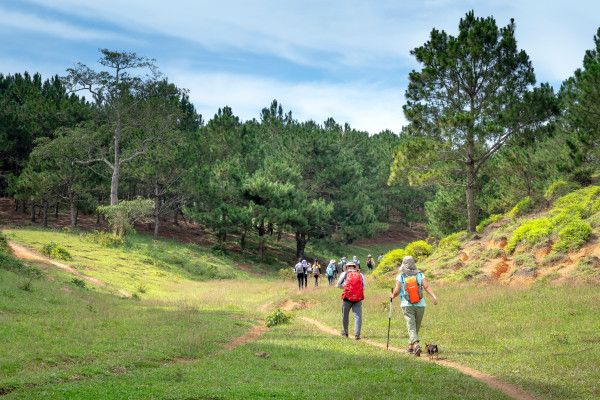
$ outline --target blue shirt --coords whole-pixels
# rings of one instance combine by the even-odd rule
[[[404,294],[406,291],[406,282],[404,281],[401,286],[400,296],[402,300],[401,303],[401,307],[415,306],[418,307],[425,307],[426,305],[424,298],[424,289],[423,292],[423,298],[417,303],[412,303],[412,304],[405,299]],[[420,287],[422,284],[422,279],[424,279],[424,274],[420,272],[416,275],[417,281]],[[402,282],[402,272],[396,277],[396,281]]]

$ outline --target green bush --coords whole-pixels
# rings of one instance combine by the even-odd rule
[[[592,229],[589,223],[578,219],[574,219],[562,226],[558,233],[558,239],[554,246],[554,249],[559,252],[565,253],[580,249],[587,240],[592,234]]]
[[[600,281],[600,259],[596,256],[590,255],[580,259],[578,263],[570,276],[577,278],[581,278],[595,282]]]
[[[51,258],[61,260],[68,261],[72,260],[72,257],[68,251],[64,247],[52,241],[41,248],[41,253]]]
[[[422,261],[423,260],[433,253],[433,249],[431,245],[429,245],[426,241],[421,240],[413,242],[406,246],[405,251],[406,255],[410,255],[414,258],[416,262]]]
[[[511,218],[523,215],[533,210],[535,206],[534,200],[530,197],[526,197],[519,202],[514,207],[507,215],[507,217]]]
[[[0,253],[5,254],[12,254],[12,250],[9,244],[8,245],[8,240],[5,235],[1,232],[0,233]]]
[[[559,180],[551,184],[544,195],[544,198],[551,204],[557,199],[571,192],[576,189],[578,185],[574,183],[568,183],[563,180]]]
[[[531,249],[541,245],[548,241],[553,230],[552,224],[548,218],[538,218],[540,219],[530,220],[524,223],[512,233],[507,243],[506,251],[513,252],[517,245],[522,245],[527,249]]]
[[[120,247],[126,244],[126,239],[123,237],[115,235],[111,233],[100,231],[95,230],[90,233],[84,233],[80,235],[81,238],[89,242],[96,243],[101,245],[105,247],[115,248],[116,247]]]
[[[542,260],[542,265],[545,266],[552,266],[560,263],[566,260],[567,256],[561,253],[559,253],[555,251],[552,251],[546,255]]]
[[[281,268],[283,269],[279,269],[278,274],[280,279],[283,280],[288,280],[293,279],[296,275],[292,269],[288,268]]]
[[[293,317],[291,313],[286,310],[282,310],[278,308],[269,314],[265,318],[265,324],[268,328],[282,323],[288,323]]]
[[[86,288],[86,282],[84,279],[72,278],[70,282],[77,286],[82,288]]]
[[[477,263],[473,263],[466,267],[460,269],[451,274],[444,279],[455,282],[461,282],[471,280],[476,277],[482,274],[482,272],[480,269],[481,264]]]
[[[462,232],[454,233],[442,239],[439,243],[437,249],[438,251],[447,253],[448,254],[456,254],[460,250],[462,246],[461,242],[465,239],[467,235],[465,231]]]
[[[389,252],[384,255],[384,257],[378,265],[373,272],[373,276],[376,281],[383,279],[387,274],[396,269],[400,266],[406,254],[405,249],[397,249]]]
[[[505,253],[503,249],[499,248],[491,248],[484,252],[485,253],[481,257],[488,260],[491,259],[496,259],[502,257]]]
[[[478,232],[483,232],[488,225],[492,223],[498,222],[503,217],[502,214],[494,214],[492,215],[491,215],[487,218],[482,221],[481,221],[479,225],[477,225],[476,230]]]
[[[17,274],[24,275],[28,273],[26,272],[30,269],[23,264],[16,258],[6,253],[0,252],[0,268]]]
[[[560,225],[565,221],[578,217],[582,219],[586,219],[600,211],[600,186],[593,186],[581,189],[568,194],[560,198],[555,201],[553,210],[551,211],[550,216],[555,222],[556,225]]]

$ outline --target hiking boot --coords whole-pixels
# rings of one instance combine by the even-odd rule
[[[419,345],[417,344],[414,348],[414,354],[416,357],[420,357],[420,355],[422,351]]]
[[[413,347],[411,346],[409,346],[406,351],[408,354],[412,354],[413,352]]]
[[[346,337],[348,337],[348,333],[342,330],[341,333],[340,331],[341,336]]]
[[[356,335],[355,338],[355,340],[360,340],[361,339],[360,335]]]

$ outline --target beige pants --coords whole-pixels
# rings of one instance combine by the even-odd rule
[[[406,321],[409,335],[409,345],[419,341],[418,334],[424,314],[425,307],[410,306],[403,306],[402,309],[403,315]]]

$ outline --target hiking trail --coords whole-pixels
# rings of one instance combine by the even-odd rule
[[[541,400],[537,397],[533,396],[516,385],[501,380],[501,379],[454,362],[434,359],[431,361],[426,357],[419,357],[418,360],[429,362],[434,362],[442,366],[447,367],[454,368],[458,370],[462,373],[470,376],[481,382],[486,384],[491,387],[498,390],[516,400]],[[315,326],[325,332],[334,335],[339,336],[339,330],[325,325],[318,321],[307,317],[299,317],[303,320]],[[386,344],[362,337],[360,341],[370,345],[386,349]],[[405,354],[405,349],[401,349],[393,346],[389,346],[389,350],[400,353]]]

